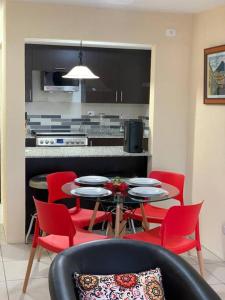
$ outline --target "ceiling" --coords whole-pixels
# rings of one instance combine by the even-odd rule
[[[202,11],[207,10],[220,5],[225,4],[225,0],[16,0],[18,1],[51,3],[65,4],[84,5],[88,6],[118,8],[137,10],[146,10],[161,11],[178,12],[193,13]]]

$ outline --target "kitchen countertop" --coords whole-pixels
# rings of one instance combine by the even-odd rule
[[[125,137],[122,135],[103,135],[91,134],[87,134],[87,137],[90,138],[96,139],[101,138],[106,138],[104,139],[109,138],[118,138],[122,139]],[[28,134],[27,133],[26,138],[37,138],[34,135]],[[143,136],[143,138],[148,138],[146,139],[150,138],[147,136]]]
[[[123,147],[121,146],[88,146],[86,147],[26,147],[25,150],[25,158],[45,158],[68,157],[112,157],[119,156],[117,157],[138,156],[151,156],[148,152],[136,153],[128,153],[123,151]]]

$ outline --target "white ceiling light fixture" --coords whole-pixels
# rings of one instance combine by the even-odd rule
[[[79,61],[79,65],[76,66],[71,69],[66,75],[62,76],[63,78],[74,79],[98,79],[99,77],[94,74],[87,66],[83,65],[82,56],[83,58],[82,47],[82,40],[80,43]]]

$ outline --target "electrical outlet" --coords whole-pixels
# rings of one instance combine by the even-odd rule
[[[168,37],[176,37],[176,29],[171,28],[167,28],[169,29],[166,29],[165,35]]]
[[[89,116],[95,116],[95,111],[88,111],[87,114]]]

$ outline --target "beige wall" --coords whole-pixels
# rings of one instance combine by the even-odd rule
[[[191,35],[192,31],[192,15],[135,12],[66,6],[7,2],[6,78],[5,118],[4,125],[5,134],[2,160],[4,160],[6,168],[2,168],[5,187],[3,196],[7,201],[7,234],[9,242],[17,242],[23,240],[24,234],[25,199],[24,159],[24,38],[44,38],[76,40],[81,39],[86,40],[149,44],[154,46],[155,51],[154,72],[152,92],[154,96],[154,120],[150,120],[154,124],[153,133],[154,139],[153,150],[153,167],[158,168],[169,169],[184,172],[186,168],[187,124],[187,110],[189,89],[187,85],[189,73]],[[169,38],[164,35],[167,28],[177,28],[177,37]]]
[[[225,224],[225,191],[224,187],[225,179],[225,105],[203,105],[203,49],[213,46],[225,44],[225,6],[220,8],[197,15],[194,19],[194,36],[193,51],[192,55],[193,59],[192,78],[192,101],[196,104],[192,106],[192,115],[190,115],[190,121],[195,123],[189,135],[194,137],[193,147],[193,200],[205,200],[203,209],[201,222],[202,230],[202,241],[204,245],[221,257],[225,258],[225,237],[222,233],[222,225]]]
[[[4,22],[3,18],[4,14],[3,13],[4,10],[3,1],[0,1],[0,139],[1,141],[2,131],[2,111],[3,93],[3,57],[2,48],[3,30],[3,22]],[[1,210],[0,217],[0,223],[3,223],[3,213]],[[0,156],[1,154],[1,144],[0,146]],[[0,180],[0,187],[1,185],[1,178]],[[1,166],[0,168],[1,170]]]
[[[4,0],[1,4],[1,17],[2,15],[1,24],[1,33],[2,41],[1,62],[1,75],[2,73],[1,82],[1,89],[0,93],[1,97],[1,106],[0,110],[1,114],[1,201],[3,205],[4,210],[3,211],[3,220],[5,225],[7,225],[7,203],[5,195],[6,195],[6,185],[5,183],[7,175],[7,171],[5,158],[4,153],[7,151],[5,151],[6,129],[6,80],[5,82],[6,76],[6,42],[5,38],[6,30],[6,0]]]

